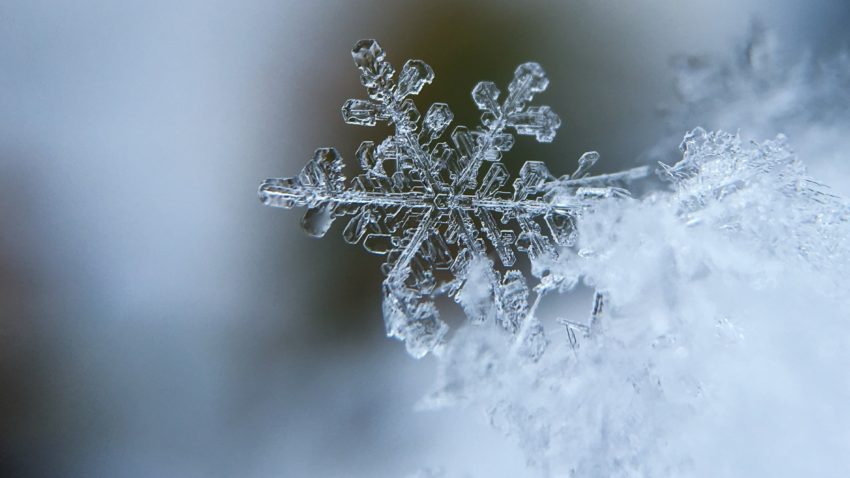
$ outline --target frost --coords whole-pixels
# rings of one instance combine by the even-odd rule
[[[433,103],[422,118],[411,97],[435,79],[431,67],[419,60],[408,60],[395,80],[395,69],[385,59],[385,51],[373,40],[361,40],[351,52],[369,99],[349,99],[342,107],[343,118],[349,124],[372,126],[384,121],[394,127],[394,133],[379,144],[365,140],[355,153],[362,172],[346,184],[341,156],[334,148],[321,148],[297,177],[265,180],[258,191],[264,204],[281,208],[308,207],[301,226],[311,235],[322,238],[336,218],[345,217],[343,239],[352,244],[361,243],[368,252],[386,255],[383,312],[388,335],[404,340],[409,352],[418,358],[442,345],[447,329],[433,301],[446,294],[459,303],[472,322],[492,321],[516,336],[526,354],[537,359],[547,343],[534,311],[543,294],[558,287],[564,278],[547,274],[544,268],[534,268],[542,283],[534,288],[535,298],[529,305],[529,289],[522,274],[515,268],[518,253],[526,253],[532,261],[549,262],[557,258],[560,249],[575,242],[574,222],[597,198],[626,194],[612,185],[646,175],[646,167],[618,174],[590,178],[586,172],[598,158],[597,152],[584,154],[577,171],[556,181],[543,162],[527,161],[507,190],[510,176],[500,158],[514,146],[514,134],[532,136],[539,142],[552,142],[561,121],[548,106],[531,106],[534,96],[546,90],[549,82],[540,64],[528,62],[517,67],[504,95],[493,82],[479,82],[472,91],[473,100],[482,112],[480,127],[456,126],[450,134],[451,142],[441,141],[454,116],[446,104]],[[494,251],[501,273],[486,254]]]

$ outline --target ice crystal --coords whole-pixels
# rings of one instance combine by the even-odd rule
[[[818,177],[830,177],[830,186],[845,195],[850,194],[850,185],[847,181],[848,163],[844,157],[850,143],[845,132],[850,124],[850,54],[845,47],[832,54],[821,56],[794,54],[790,45],[774,32],[754,21],[746,38],[739,47],[723,55],[681,55],[673,60],[674,74],[672,86],[675,96],[666,100],[663,109],[668,132],[647,155],[650,160],[666,161],[674,152],[681,138],[682,128],[699,125],[707,129],[733,131],[742,127],[751,137],[770,137],[781,131],[793,140],[795,150],[806,159],[807,169]]]
[[[735,232],[740,240],[756,241],[772,253],[790,260],[796,258],[808,266],[822,271],[821,279],[835,280],[835,284],[827,289],[845,291],[843,284],[847,271],[843,258],[847,251],[850,238],[850,210],[844,200],[830,191],[826,186],[810,178],[803,164],[789,146],[785,135],[778,135],[776,139],[748,146],[742,143],[739,135],[722,132],[708,132],[702,128],[697,128],[686,135],[680,147],[683,159],[672,166],[662,165],[661,176],[675,184],[678,214],[691,226],[706,222],[714,229]],[[765,187],[771,187],[773,195],[764,194]],[[794,200],[777,201],[777,195]]]
[[[531,291],[522,273],[515,267],[518,253],[527,254],[532,262],[557,258],[560,249],[575,243],[575,219],[598,198],[626,193],[615,184],[642,175],[646,170],[639,169],[619,174],[589,177],[587,171],[599,159],[596,152],[584,154],[575,173],[556,180],[542,161],[526,161],[508,190],[509,174],[500,158],[513,147],[516,135],[534,136],[538,142],[552,142],[561,120],[548,106],[531,106],[534,96],[546,90],[549,82],[540,64],[529,62],[517,67],[504,95],[493,82],[482,81],[473,88],[472,97],[482,114],[479,127],[455,126],[448,141],[440,141],[454,118],[447,104],[433,103],[423,117],[411,98],[434,79],[433,69],[421,60],[407,60],[398,76],[376,40],[361,40],[351,52],[369,99],[350,99],[342,106],[342,116],[348,124],[373,126],[382,121],[394,127],[394,133],[378,144],[364,140],[355,154],[362,172],[346,184],[342,158],[334,148],[320,148],[297,177],[265,180],[258,191],[264,204],[283,208],[308,207],[301,225],[311,236],[322,237],[335,219],[345,217],[343,239],[352,244],[360,243],[369,252],[384,255],[383,311],[387,334],[403,340],[412,356],[420,357],[440,346],[448,329],[435,306],[435,298],[446,295],[458,302],[472,323],[492,321],[517,337],[523,351],[537,359],[547,343],[534,312],[542,294],[564,286],[564,277],[534,268],[540,281]],[[491,251],[499,263],[498,268],[488,255]]]

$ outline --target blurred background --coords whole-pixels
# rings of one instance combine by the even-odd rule
[[[385,338],[380,311],[380,259],[341,241],[338,225],[321,241],[310,239],[299,229],[300,212],[261,207],[255,189],[263,178],[295,175],[319,146],[336,146],[349,163],[360,140],[381,139],[383,130],[345,126],[338,110],[346,98],[364,96],[349,51],[358,38],[378,38],[397,67],[408,58],[422,58],[435,69],[436,79],[416,101],[422,111],[433,101],[448,101],[459,124],[475,124],[478,115],[468,93],[479,79],[506,85],[517,63],[533,60],[542,63],[552,82],[540,101],[560,113],[563,123],[555,143],[543,146],[522,138],[507,159],[510,169],[529,159],[545,160],[555,175],[572,172],[582,151],[600,151],[600,173],[638,164],[672,129],[658,109],[676,96],[670,59],[689,53],[734,57],[747,40],[754,18],[771,30],[789,56],[829,55],[848,45],[850,6],[845,0],[585,1],[328,2],[172,0],[124,1],[6,0],[0,3],[0,476],[400,476],[443,467],[473,476],[518,476],[524,471],[522,454],[478,417],[460,410],[414,412],[415,402],[429,391],[434,361],[410,359],[400,343]],[[672,125],[676,138],[698,124]]]

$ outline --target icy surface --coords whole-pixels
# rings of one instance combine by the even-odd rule
[[[407,60],[398,76],[376,40],[361,40],[351,52],[369,99],[349,99],[342,107],[343,118],[349,124],[372,126],[384,121],[394,127],[394,133],[379,144],[365,140],[355,153],[362,172],[346,184],[341,155],[333,148],[320,148],[297,177],[266,180],[259,189],[260,199],[269,206],[309,208],[302,221],[303,228],[313,236],[322,237],[338,217],[346,220],[342,235],[347,242],[361,245],[371,253],[386,255],[383,312],[388,335],[403,340],[411,354],[419,358],[443,344],[447,329],[433,300],[445,294],[457,301],[473,323],[494,322],[523,342],[522,349],[535,358],[542,354],[546,341],[534,311],[541,295],[560,286],[563,278],[535,268],[541,283],[534,288],[535,299],[530,302],[528,284],[516,266],[518,253],[527,254],[532,262],[557,258],[560,248],[574,245],[574,220],[598,198],[625,193],[612,185],[644,175],[646,168],[595,178],[586,173],[599,157],[595,152],[585,154],[576,173],[556,181],[543,162],[527,161],[509,187],[510,175],[500,159],[514,145],[514,134],[532,136],[541,142],[552,142],[561,120],[548,106],[531,106],[534,96],[546,90],[549,82],[540,64],[528,62],[518,66],[504,94],[493,82],[479,82],[472,91],[472,98],[482,113],[480,127],[455,126],[448,141],[440,141],[454,117],[447,104],[433,103],[422,118],[411,97],[435,79],[431,67],[420,60]],[[492,251],[499,265],[486,255]]]

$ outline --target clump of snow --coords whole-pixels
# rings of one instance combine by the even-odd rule
[[[566,331],[550,335],[553,344],[534,362],[521,357],[492,327],[466,326],[451,339],[441,360],[439,387],[423,403],[427,406],[465,405],[485,411],[494,426],[515,438],[534,470],[552,476],[850,476],[850,376],[845,372],[850,359],[850,301],[844,281],[850,260],[850,211],[845,201],[811,179],[783,137],[761,143],[746,143],[737,135],[695,129],[682,142],[682,161],[659,168],[669,187],[642,199],[610,198],[577,219],[577,248],[563,250],[559,260],[544,266],[555,274],[561,267],[566,277],[578,272],[585,283],[605,292],[605,312],[594,328],[571,347]],[[587,322],[585,317],[571,317],[576,323]]]

